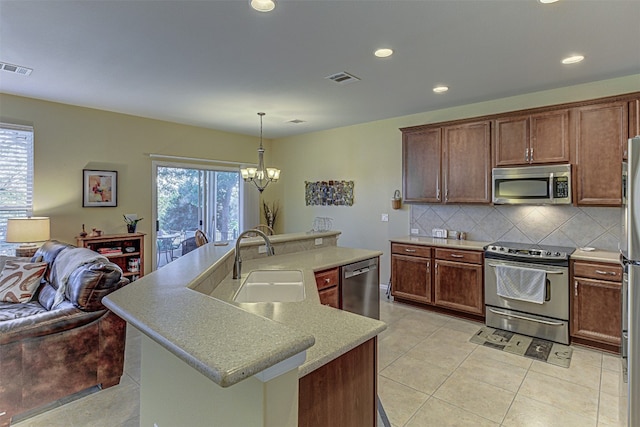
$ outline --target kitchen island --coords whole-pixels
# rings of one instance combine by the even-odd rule
[[[109,296],[104,302],[109,308],[143,333],[141,397],[141,424],[160,427],[190,420],[206,420],[208,425],[297,425],[298,409],[298,381],[364,345],[373,346],[371,376],[375,378],[375,337],[387,327],[383,322],[320,305],[313,272],[379,256],[381,252],[337,247],[338,232],[321,233],[302,233],[272,236],[277,255],[270,257],[258,254],[262,239],[242,240],[243,273],[240,279],[231,279],[235,250],[230,246],[205,245]],[[250,272],[257,269],[296,269],[302,271],[306,296],[303,301],[287,303],[234,303],[233,297]]]

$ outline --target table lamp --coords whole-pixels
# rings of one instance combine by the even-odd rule
[[[21,257],[30,257],[34,255],[38,247],[35,242],[43,242],[50,239],[50,217],[27,217],[25,218],[9,218],[7,222],[6,243],[22,243],[16,250],[16,256]]]

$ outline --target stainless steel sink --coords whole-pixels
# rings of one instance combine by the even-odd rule
[[[240,303],[277,302],[297,302],[305,299],[305,295],[302,270],[254,270],[249,275],[237,292],[233,300]]]

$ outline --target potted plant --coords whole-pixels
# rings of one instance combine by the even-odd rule
[[[136,231],[137,223],[142,220],[143,220],[143,218],[139,218],[138,219],[136,215],[123,215],[125,223],[126,223],[128,233],[135,233]]]

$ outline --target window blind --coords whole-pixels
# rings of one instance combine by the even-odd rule
[[[33,166],[33,127],[0,123],[0,254],[15,246],[5,244],[7,219],[14,217],[26,217],[32,215],[33,205],[33,177],[34,173]]]

